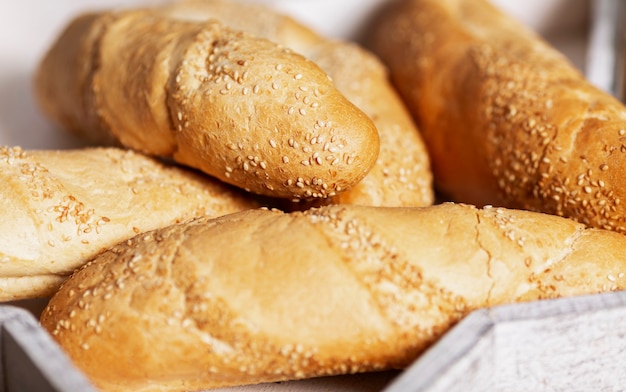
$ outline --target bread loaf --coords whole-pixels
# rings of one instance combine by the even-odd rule
[[[267,40],[227,28],[214,20],[194,21],[169,18],[150,9],[86,14],[78,17],[69,24],[41,61],[36,77],[36,92],[42,110],[59,125],[84,135],[99,143],[116,143],[150,154],[173,158],[177,162],[199,169],[223,181],[255,193],[276,197],[303,199],[330,197],[354,186],[366,175],[376,161],[379,149],[378,133],[371,120],[337,91],[328,77],[317,65],[298,54]]]
[[[312,61],[331,77],[335,86],[347,98],[372,119],[378,131],[380,139],[380,150],[377,162],[363,180],[351,189],[332,198],[331,202],[379,206],[423,206],[433,204],[434,196],[429,159],[424,143],[408,111],[388,79],[387,70],[374,55],[354,43],[323,37],[301,23],[266,6],[230,0],[184,0],[171,3],[159,8],[164,15],[183,20],[203,20],[216,19],[229,27],[271,40],[291,49]]]
[[[63,280],[78,267],[106,248],[142,232],[205,215],[214,217],[250,208],[256,208],[261,205],[249,196],[227,185],[185,169],[169,166],[140,154],[115,148],[102,148],[56,151],[25,151],[19,148],[0,147],[0,207],[2,211],[0,222],[0,301],[47,296],[52,294]]]
[[[334,205],[287,214],[276,210],[256,209],[211,219],[203,218],[140,235],[106,251],[67,280],[42,313],[41,321],[72,359],[100,389],[111,391],[144,390],[177,391],[394,368],[406,365],[472,309],[499,304],[619,290],[626,286],[626,236],[610,231],[590,229],[572,220],[540,213],[491,207],[480,209],[466,205],[448,203],[424,208],[390,208],[347,205]]]
[[[444,194],[446,199],[481,205],[488,204],[535,210],[573,218],[588,225],[626,233],[626,155],[626,108],[618,100],[592,86],[568,60],[534,33],[483,0],[408,0],[392,2],[384,8],[371,27],[370,45],[389,67],[392,79],[416,119],[430,153],[436,187]]]

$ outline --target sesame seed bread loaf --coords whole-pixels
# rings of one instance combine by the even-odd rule
[[[212,217],[261,206],[247,194],[218,181],[182,168],[169,166],[137,153],[116,148],[96,148],[56,151],[25,151],[17,147],[0,147],[0,206],[3,214],[0,227],[0,301],[49,296],[57,289],[60,283],[78,267],[104,249],[139,233],[205,215]]]
[[[375,162],[379,151],[378,133],[370,118],[351,103],[336,89],[327,75],[316,65],[302,56],[265,39],[230,29],[215,21],[194,21],[169,18],[150,9],[123,10],[82,15],[71,21],[41,61],[36,77],[36,91],[42,110],[58,124],[101,143],[117,143],[149,154],[173,158],[177,162],[203,171],[223,181],[255,193],[276,197],[301,199],[330,197],[354,186],[366,175]]]
[[[588,225],[626,233],[626,143],[626,107],[616,99],[592,86],[568,60],[534,33],[484,0],[407,0],[392,2],[383,8],[371,28],[371,47],[389,67],[392,79],[416,119],[430,153],[436,187],[447,199],[479,205],[489,204],[541,211],[573,218]]]
[[[187,20],[207,20],[213,18],[232,28],[265,38],[289,48],[313,61],[332,78],[334,84],[341,93],[372,119],[378,131],[380,139],[380,150],[377,162],[364,179],[351,189],[332,198],[331,202],[380,206],[423,206],[433,204],[434,194],[428,153],[413,119],[388,79],[387,70],[373,54],[352,42],[326,38],[290,17],[264,5],[246,3],[230,0],[184,0],[167,4],[159,9],[167,16]]]
[[[203,218],[140,235],[101,254],[66,281],[42,313],[41,322],[73,360],[100,389],[108,391],[178,391],[394,368],[406,365],[468,312],[484,306],[625,289],[626,285],[626,236],[610,231],[586,228],[573,220],[535,212],[447,203],[423,208],[377,207],[338,204],[289,213],[265,209],[249,210],[212,219]]]

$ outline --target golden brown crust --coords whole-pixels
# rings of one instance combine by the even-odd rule
[[[479,205],[490,204],[536,210],[573,218],[592,226],[626,232],[625,196],[626,188],[622,169],[626,164],[623,139],[626,131],[626,110],[619,101],[591,86],[563,56],[533,33],[482,0],[410,0],[395,2],[381,15],[373,29],[372,47],[389,66],[396,85],[415,117],[430,151],[436,187],[451,199]]]
[[[268,7],[257,4],[242,4],[236,1],[225,0],[183,0],[158,8],[167,16],[183,20],[207,20],[213,18],[230,27],[269,39],[302,54],[315,63],[331,77],[336,88],[373,120],[380,135],[380,151],[377,162],[365,178],[353,188],[332,198],[332,202],[382,206],[421,206],[433,204],[434,198],[428,153],[418,130],[400,98],[390,83],[386,69],[374,55],[353,43],[321,37],[313,31],[295,20]]]
[[[203,218],[142,235],[108,250],[68,279],[43,312],[41,321],[80,368],[103,390],[185,390],[384,369],[406,365],[468,312],[485,306],[623,289],[626,285],[626,237],[615,232],[589,229],[571,220],[550,215],[491,207],[480,210],[466,205],[446,204],[422,208],[389,208],[348,205],[334,205],[291,214],[259,209],[211,219]]]
[[[248,195],[217,181],[185,169],[166,165],[137,153],[115,148],[106,148],[54,151],[24,151],[19,148],[1,147],[0,155],[0,205],[4,216],[0,224],[0,301],[49,295],[76,268],[106,248],[138,233],[202,216],[218,216],[250,208],[257,208],[260,204]]]
[[[255,193],[284,198],[321,198],[330,197],[352,187],[364,177],[376,161],[379,148],[378,133],[372,121],[335,89],[327,75],[311,61],[270,41],[232,30],[214,21],[186,21],[167,17],[152,10],[128,10],[75,19],[51,48],[42,62],[37,79],[38,92],[43,110],[63,124],[68,115],[80,109],[67,126],[84,133],[83,129],[94,124],[80,120],[97,117],[99,132],[113,135],[122,145],[151,154],[172,157],[177,161],[201,170],[224,181]],[[60,77],[83,88],[68,90],[50,80]],[[64,57],[69,51],[83,57],[69,64]],[[66,93],[72,97],[56,99]]]
[[[85,136],[88,140],[105,145],[117,144],[115,139],[90,107],[93,105],[93,82],[94,72],[98,68],[99,58],[97,51],[98,42],[109,18],[93,13],[87,13],[78,17],[63,31],[58,40],[66,43],[62,46],[57,47],[55,56],[45,56],[39,65],[39,69],[35,74],[35,97],[41,109],[56,126],[67,129],[75,134]]]
[[[330,75],[338,89],[359,108],[369,115],[379,131],[380,149],[378,161],[364,179],[352,189],[335,197],[332,202],[376,206],[426,206],[434,203],[434,194],[429,156],[420,134],[408,111],[388,79],[387,70],[373,55],[354,44],[340,41],[325,41],[307,49],[308,56]]]

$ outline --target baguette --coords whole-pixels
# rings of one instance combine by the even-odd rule
[[[178,391],[404,367],[460,319],[474,309],[507,303],[621,290],[626,286],[626,236],[608,230],[590,229],[570,219],[533,212],[447,203],[424,208],[376,207],[350,205],[331,205],[300,212],[284,213],[277,210],[255,209],[211,219],[203,218],[140,235],[106,251],[67,280],[42,313],[41,322],[81,370],[102,390]]]
[[[369,45],[389,67],[395,85],[415,117],[430,153],[436,187],[446,199],[478,205],[488,204],[539,211],[575,219],[587,225],[626,233],[626,158],[626,109],[622,103],[608,94],[592,86],[568,60],[534,33],[483,0],[407,0],[392,3],[381,12],[371,27]]]
[[[75,269],[108,247],[142,232],[205,215],[214,217],[250,208],[258,208],[260,203],[236,189],[186,169],[169,166],[140,154],[115,148],[94,148],[58,151],[25,151],[20,148],[0,147],[0,206],[2,213],[0,230],[0,301],[50,296]]]
[[[41,61],[35,78],[36,94],[42,111],[58,124],[99,143],[115,143],[153,155],[172,158],[177,162],[200,170],[223,181],[255,193],[274,197],[304,199],[327,198],[351,188],[363,178],[375,163],[379,149],[378,132],[370,119],[338,92],[328,77],[317,65],[292,51],[264,39],[230,29],[215,21],[185,21],[168,18],[150,9],[134,9],[80,15],[68,25]]]
[[[380,140],[380,150],[377,162],[364,179],[351,189],[323,202],[355,204],[378,206],[424,206],[433,204],[434,194],[428,153],[413,119],[388,79],[387,70],[372,53],[351,42],[323,37],[299,22],[266,6],[230,0],[184,0],[171,3],[159,8],[160,12],[169,17],[185,20],[203,20],[216,19],[229,27],[271,40],[291,49],[312,61],[331,77],[336,88],[348,99],[372,119],[378,131]]]

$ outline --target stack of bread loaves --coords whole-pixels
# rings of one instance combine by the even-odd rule
[[[556,51],[482,0],[393,0],[371,27],[372,45],[390,69],[371,53],[353,43],[326,39],[290,18],[263,7],[223,0],[180,0],[163,6],[84,14],[71,22],[43,58],[36,76],[36,91],[42,109],[54,123],[105,147],[63,152],[3,150],[3,175],[16,196],[4,195],[1,201],[25,230],[10,251],[1,250],[8,277],[25,287],[36,281],[38,295],[52,295],[40,321],[80,369],[103,391],[184,391],[404,367],[471,310],[500,304],[626,289],[626,241],[621,186],[621,139],[626,131],[626,109],[618,102],[589,86]],[[456,201],[434,204],[433,184]],[[106,174],[96,179],[86,175],[95,165],[106,167]],[[33,201],[19,210],[20,200]]]

